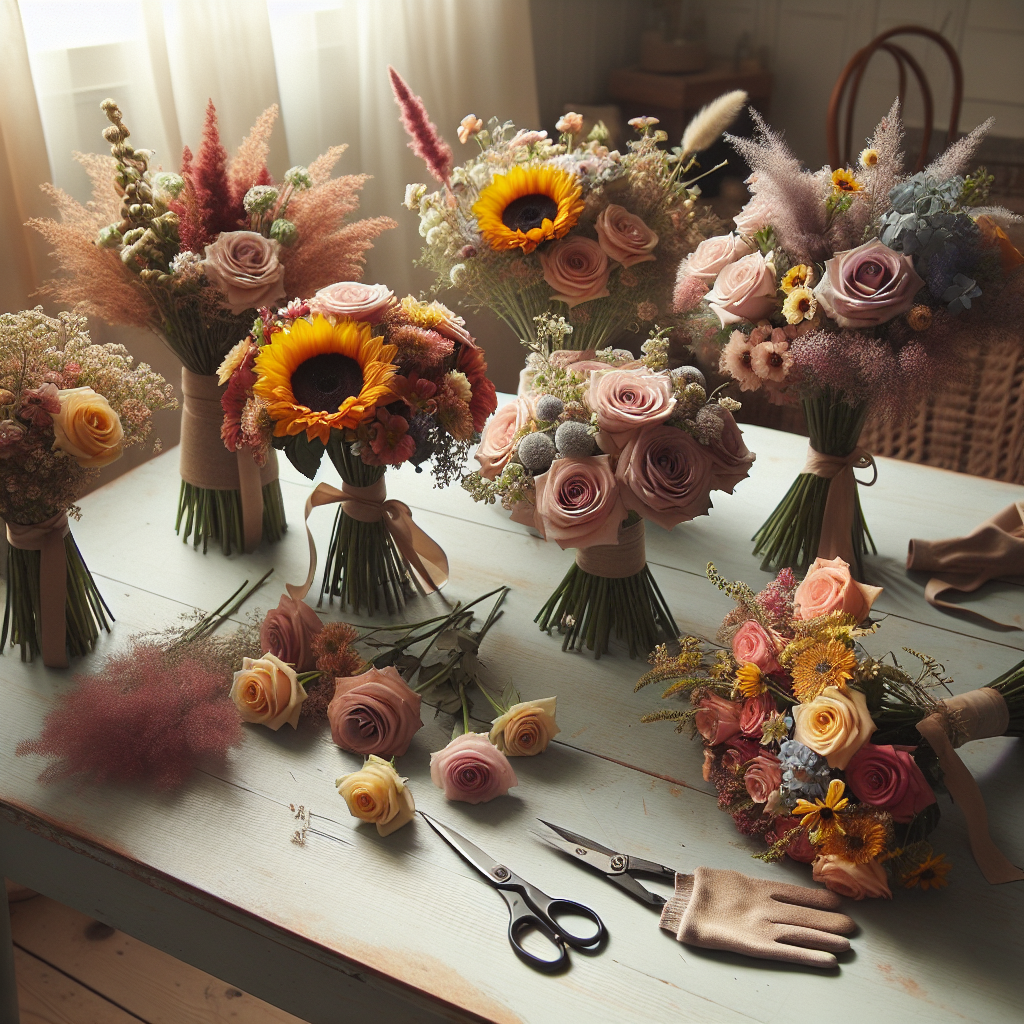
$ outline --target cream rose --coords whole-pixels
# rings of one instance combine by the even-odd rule
[[[545,281],[555,290],[552,298],[566,303],[570,308],[588,301],[609,295],[607,284],[610,271],[606,254],[598,243],[584,236],[572,236],[555,242],[545,251],[538,251]]]
[[[750,254],[754,251],[748,243],[738,235],[730,234],[710,238],[701,242],[680,267],[680,279],[684,276],[697,278],[711,285],[725,267]]]
[[[560,730],[556,722],[556,697],[551,697],[517,703],[511,707],[501,716],[493,721],[489,736],[490,741],[502,752],[509,756],[526,756],[542,753]]]
[[[306,697],[305,692],[292,668],[273,654],[266,654],[260,659],[243,658],[242,669],[234,674],[230,697],[236,706],[243,721],[265,725],[276,732],[286,723],[295,728],[298,722],[302,704]]]
[[[822,883],[829,889],[845,897],[857,900],[868,898],[884,898],[891,899],[891,892],[884,868],[875,860],[862,864],[857,864],[842,859],[835,855],[820,855],[814,858],[812,869],[812,876],[814,880]]]
[[[351,814],[363,821],[375,824],[380,835],[387,836],[412,820],[415,812],[414,800],[404,778],[400,777],[390,762],[374,755],[370,755],[360,770],[344,776],[335,782],[338,792],[345,800]]]
[[[881,593],[883,588],[862,584],[852,579],[849,564],[839,557],[829,560],[818,556],[794,594],[794,619],[808,620],[837,611],[853,615],[859,624],[866,619],[874,602]]]
[[[774,265],[767,262],[761,253],[754,252],[725,267],[719,274],[712,289],[707,296],[707,301],[718,317],[723,327],[745,320],[756,321],[769,315],[776,307],[776,277]]]
[[[123,452],[123,429],[119,418],[104,396],[97,394],[90,386],[58,391],[61,411],[51,414],[55,438],[53,447],[63,451],[74,458],[84,468],[97,468],[105,466],[120,458]]]
[[[609,204],[596,219],[595,226],[600,246],[607,256],[626,267],[642,262],[655,260],[653,249],[658,245],[659,237],[642,219],[616,204]]]
[[[845,693],[830,685],[814,700],[808,703],[795,705],[792,710],[794,721],[794,739],[825,758],[832,768],[845,769],[854,755],[867,741],[876,728],[868,712],[865,694],[852,688]]]
[[[381,284],[370,285],[360,282],[339,282],[320,289],[309,303],[312,312],[328,316],[340,317],[377,324],[396,300],[392,290]]]
[[[240,314],[247,310],[269,305],[285,298],[284,279],[284,265],[279,261],[280,243],[251,231],[221,232],[214,242],[206,246],[201,264],[205,275],[225,297],[227,306],[233,314]]]

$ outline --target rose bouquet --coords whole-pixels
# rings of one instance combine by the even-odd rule
[[[66,668],[69,656],[81,656],[92,650],[101,628],[108,629],[108,611],[70,531],[68,517],[80,516],[75,503],[99,469],[119,459],[126,446],[142,443],[150,433],[152,410],[177,407],[170,386],[144,363],[136,367],[122,345],[92,345],[84,317],[66,313],[50,318],[39,308],[0,316],[0,514],[6,522],[8,540],[6,606],[0,641],[1,652],[9,639],[20,647],[23,661],[42,652],[45,665]]]
[[[262,308],[250,334],[232,348],[218,370],[224,384],[222,435],[229,452],[244,447],[263,460],[271,446],[282,449],[296,468],[312,480],[326,451],[343,482],[341,492],[324,484],[315,489],[307,507],[339,502],[321,589],[357,611],[364,609],[373,615],[381,605],[393,614],[404,605],[411,567],[424,587],[435,590],[447,580],[447,561],[442,550],[413,524],[407,505],[386,499],[384,476],[387,467],[430,460],[438,486],[448,485],[464,464],[470,445],[496,406],[495,388],[486,375],[487,363],[462,320],[438,302],[424,303],[409,296],[398,303],[386,286],[343,282],[322,289],[308,302],[295,301],[276,313]],[[309,576],[299,598],[305,596],[315,573],[315,553]]]
[[[345,225],[344,219],[355,207],[365,176],[329,177],[344,147],[334,147],[307,167],[291,167],[282,183],[274,183],[266,166],[269,138],[278,108],[267,109],[230,162],[220,140],[212,101],[208,108],[201,146],[194,157],[186,146],[179,174],[154,169],[150,150],[134,149],[116,103],[107,99],[102,106],[111,124],[104,132],[113,156],[78,155],[93,182],[93,201],[83,206],[53,186],[48,189],[63,219],[30,221],[51,242],[65,276],[48,283],[42,292],[111,323],[145,327],[158,332],[183,363],[182,478],[176,528],[197,547],[218,541],[224,553],[254,549],[261,539],[278,540],[285,525],[275,454],[258,465],[248,447],[229,454],[219,442],[221,389],[213,375],[228,349],[249,329],[255,310],[295,295],[309,295],[333,281],[358,276],[371,240],[395,222],[381,217]]]
[[[730,140],[750,165],[752,199],[736,218],[736,232],[704,241],[680,267],[675,296],[675,312],[686,317],[693,347],[709,353],[744,392],[764,391],[772,402],[803,402],[810,439],[807,463],[790,490],[753,539],[766,567],[805,570],[816,555],[845,558],[863,578],[863,557],[871,541],[861,511],[853,468],[873,466],[871,455],[857,445],[865,420],[871,413],[896,418],[907,413],[915,398],[961,377],[969,362],[965,351],[1019,324],[1021,272],[1017,271],[1015,289],[999,294],[1022,259],[995,221],[1008,212],[983,207],[991,179],[982,171],[965,177],[963,172],[988,124],[980,126],[913,178],[902,174],[901,129],[897,104],[878,126],[855,167],[806,171],[756,114],[757,138]]]
[[[653,668],[636,685],[670,682],[662,697],[690,696],[690,710],[667,709],[644,716],[644,721],[675,721],[680,732],[689,726],[704,744],[704,778],[716,787],[720,807],[731,815],[740,833],[761,838],[769,847],[759,858],[774,861],[784,856],[813,865],[814,878],[837,892],[855,898],[891,896],[888,874],[902,886],[943,887],[950,865],[926,840],[940,820],[936,794],[948,792],[967,816],[972,850],[989,882],[1023,878],[989,839],[979,791],[952,747],[969,740],[1006,733],[1020,735],[1024,726],[1024,662],[984,688],[940,701],[932,691],[951,682],[932,658],[912,652],[922,665],[915,677],[894,662],[867,656],[857,639],[873,630],[865,623],[879,589],[855,582],[845,561],[818,558],[800,584],[787,568],[758,595],[743,583],[726,583],[709,564],[707,576],[737,602],[723,623],[717,648],[695,637],[682,638],[675,657],[662,645],[652,655]]]
[[[644,343],[644,357],[638,361],[627,350],[559,350],[546,355],[545,334],[564,336],[571,326],[542,316],[537,346],[523,375],[519,397],[495,413],[476,453],[482,469],[465,477],[462,484],[478,501],[501,502],[517,522],[535,527],[544,538],[578,551],[573,566],[537,616],[541,630],[557,626],[564,634],[563,649],[592,649],[597,657],[606,652],[612,631],[627,642],[631,658],[679,632],[647,563],[644,544],[644,521],[649,519],[666,530],[711,510],[710,490],[732,491],[754,461],[730,412],[737,402],[708,400],[703,375],[694,366],[665,370],[667,342],[658,334]]]

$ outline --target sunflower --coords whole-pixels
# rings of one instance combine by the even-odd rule
[[[843,816],[842,827],[825,832],[819,851],[826,855],[836,855],[845,860],[855,863],[868,863],[882,854],[886,847],[887,833],[886,826],[870,815],[856,815],[848,814]]]
[[[745,663],[737,669],[735,676],[735,689],[745,698],[753,698],[764,692],[767,688],[764,682],[760,668],[754,663]]]
[[[840,641],[816,642],[796,658],[792,666],[793,691],[802,704],[812,701],[827,687],[832,686],[844,691],[846,681],[852,678],[857,662],[855,652]]]
[[[334,325],[318,314],[311,322],[303,319],[296,320],[289,329],[275,333],[270,343],[259,350],[255,363],[258,378],[252,390],[267,402],[268,411],[275,424],[275,436],[293,436],[305,430],[308,441],[316,438],[327,444],[332,429],[353,429],[374,415],[376,408],[393,398],[388,383],[398,368],[391,362],[397,349],[372,336],[370,324],[341,319]]]
[[[839,821],[839,816],[850,802],[844,795],[845,783],[837,778],[830,781],[824,802],[818,798],[813,802],[799,798],[793,810],[793,816],[801,817],[801,825],[812,833],[811,841],[816,843],[836,831],[843,832],[844,828]]]
[[[948,885],[946,877],[952,866],[945,858],[942,854],[931,856],[901,876],[903,886],[909,888],[920,885],[922,890],[944,887]]]
[[[543,241],[563,237],[576,223],[584,208],[581,185],[573,174],[551,167],[529,167],[515,166],[505,174],[496,174],[489,185],[482,190],[472,210],[477,217],[479,230],[492,248],[500,251],[518,248],[529,254]]]
[[[834,191],[838,193],[844,192],[850,193],[858,192],[863,190],[863,186],[856,178],[852,172],[844,168],[840,168],[832,172],[832,183]]]

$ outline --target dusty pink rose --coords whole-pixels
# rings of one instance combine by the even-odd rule
[[[856,900],[881,897],[891,899],[891,891],[889,887],[885,869],[875,860],[862,864],[856,864],[842,859],[835,855],[819,855],[813,860],[812,875],[814,880],[822,883],[829,889],[845,897]]]
[[[759,196],[754,196],[733,218],[737,231],[743,235],[751,237],[769,225],[771,215],[771,208],[767,201]]]
[[[792,839],[786,849],[786,855],[798,863],[811,864],[818,855],[808,836],[807,830],[803,830]],[[795,828],[799,827],[801,823],[799,818],[791,817],[778,817],[773,822],[771,831],[765,835],[766,841],[770,844],[780,839]]]
[[[859,623],[867,618],[873,603],[882,592],[882,588],[859,583],[852,578],[849,564],[839,557],[828,559],[817,557],[794,594],[794,617],[799,620],[807,620],[838,611],[853,615]]]
[[[713,465],[712,476],[712,488],[732,494],[737,484],[748,476],[752,465],[756,457],[745,445],[742,433],[731,412],[719,406],[713,406],[715,413],[722,422],[721,434],[713,435],[705,447]]]
[[[717,745],[737,735],[740,731],[739,720],[742,706],[737,702],[731,701],[712,693],[702,698],[695,716],[696,727],[706,742],[711,745]]]
[[[618,454],[633,434],[642,427],[663,423],[672,413],[676,404],[670,377],[666,374],[653,373],[645,369],[639,370],[613,369],[592,371],[587,401],[591,409],[596,415],[599,428],[598,442],[603,450],[612,454]]]
[[[711,286],[724,268],[754,251],[746,241],[735,234],[711,237],[701,242],[690,256],[680,265],[679,278],[688,277],[696,277]]]
[[[480,473],[485,479],[494,480],[503,471],[511,456],[515,434],[529,418],[527,406],[520,398],[507,403],[499,408],[485,426],[475,457],[481,466]]]
[[[421,697],[412,690],[394,667],[389,666],[382,669],[372,668],[360,675],[336,679],[334,696],[327,711],[333,741],[341,748],[365,756],[373,754],[386,760],[405,754],[415,733],[422,727],[420,712]]]
[[[763,672],[767,674],[781,672],[781,667],[777,660],[777,648],[773,639],[760,624],[753,620],[748,620],[742,624],[732,638],[732,653],[739,663],[753,663]]]
[[[617,544],[620,525],[626,514],[617,482],[612,472],[610,456],[601,455],[583,458],[560,458],[555,460],[547,472],[536,476],[534,481],[536,492],[535,507],[536,527],[546,539],[556,541],[562,548]]]
[[[772,793],[778,790],[782,782],[781,764],[778,758],[770,752],[764,751],[756,756],[748,767],[744,775],[744,785],[749,796],[756,804],[765,804]]]
[[[228,308],[236,315],[250,309],[271,305],[285,298],[284,280],[284,265],[279,261],[280,243],[251,231],[221,232],[214,242],[206,246],[202,265],[205,275],[225,297]]]
[[[917,293],[925,284],[914,269],[912,257],[892,250],[875,238],[851,250],[839,252],[825,263],[825,274],[814,290],[815,297],[828,314],[843,328],[856,329],[871,327],[888,321],[910,309]]]
[[[911,754],[911,748],[866,743],[851,759],[846,769],[846,782],[856,797],[862,802],[889,812],[895,821],[905,823],[936,801],[934,793]]]
[[[724,766],[734,768],[753,760],[762,750],[759,743],[743,736],[738,732],[724,741],[725,750],[722,755],[722,762]]]
[[[746,699],[743,703],[743,708],[740,718],[740,729],[743,735],[759,740],[762,736],[762,727],[767,718],[777,710],[774,699],[769,692],[765,692],[755,697]]]
[[[687,432],[676,427],[662,424],[642,428],[624,447],[618,458],[615,475],[620,484],[625,507],[669,530],[679,523],[708,513],[711,507],[710,492],[712,485],[713,464],[706,449]]]
[[[493,745],[485,734],[467,733],[454,738],[443,750],[430,754],[430,770],[432,782],[444,791],[445,798],[474,804],[489,801],[497,796],[506,795],[509,789],[519,783],[507,757]]]
[[[571,236],[554,242],[546,251],[538,251],[545,281],[554,289],[553,299],[565,302],[571,308],[577,305],[609,294],[607,284],[610,271],[607,256],[598,243],[583,236]]]
[[[642,219],[616,204],[609,204],[596,219],[595,226],[600,246],[609,257],[624,266],[629,267],[636,263],[654,260],[653,250],[658,244],[658,236]]]
[[[298,672],[308,672],[316,667],[316,659],[311,647],[312,639],[323,629],[323,624],[314,611],[304,601],[297,601],[286,594],[281,597],[277,607],[268,611],[260,628],[260,646],[263,651],[273,654],[282,661],[290,665]]]
[[[769,315],[777,305],[775,267],[766,261],[761,252],[754,252],[723,268],[707,297],[707,301],[718,317],[723,327],[745,320],[756,321]]]
[[[379,323],[382,317],[395,302],[394,292],[386,286],[379,284],[371,285],[359,282],[339,282],[320,289],[309,303],[312,312],[328,316],[341,317],[375,324]]]

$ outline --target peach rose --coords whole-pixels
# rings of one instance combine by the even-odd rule
[[[885,869],[875,860],[862,864],[856,864],[842,859],[835,855],[819,855],[813,860],[812,878],[842,896],[856,900],[867,898],[884,898],[891,899],[891,891],[889,887]]]
[[[97,394],[90,386],[57,391],[61,410],[51,414],[55,438],[53,448],[64,451],[85,468],[97,468],[105,466],[120,458],[123,452],[123,429],[119,418],[104,396]]]
[[[446,798],[474,804],[489,801],[508,792],[509,788],[517,786],[518,780],[506,756],[484,734],[467,733],[454,738],[443,750],[430,754],[430,772],[433,783],[443,790]]]
[[[867,741],[876,728],[868,712],[865,695],[861,691],[851,688],[846,693],[830,685],[814,701],[795,705],[792,710],[794,721],[794,739],[825,758],[832,768],[845,769],[854,755]]]
[[[883,588],[862,584],[852,579],[849,564],[839,557],[830,560],[817,557],[796,591],[794,597],[794,619],[807,620],[838,611],[853,615],[859,624],[866,619],[874,602],[881,593]]]
[[[706,742],[712,746],[720,744],[738,734],[740,730],[739,721],[742,708],[738,702],[731,701],[712,693],[705,696],[699,702],[694,721],[699,732]]]
[[[515,434],[530,422],[529,404],[521,399],[516,399],[498,408],[484,428],[475,456],[481,466],[480,473],[485,479],[494,480],[499,476],[511,458]]]
[[[252,231],[221,232],[214,242],[206,246],[202,263],[204,274],[225,297],[227,306],[233,314],[241,314],[247,310],[270,305],[285,298],[283,279],[285,267],[279,260],[280,242]]]
[[[774,266],[766,261],[761,252],[754,252],[723,268],[707,296],[707,301],[718,317],[723,327],[745,320],[756,321],[769,315],[776,307],[776,276]]]
[[[782,781],[781,764],[778,758],[772,753],[766,751],[757,755],[749,765],[743,777],[746,790],[751,799],[758,804],[765,804],[771,794],[779,790]]]
[[[360,282],[339,282],[320,289],[309,303],[312,312],[324,315],[363,321],[373,324],[378,324],[386,312],[395,302],[394,292],[385,285],[377,284],[371,285]]]
[[[583,236],[576,235],[556,241],[544,251],[538,251],[545,281],[556,291],[551,298],[567,303],[570,308],[585,302],[609,295],[607,284],[610,271],[606,254],[598,243]]]
[[[243,721],[265,725],[276,732],[286,723],[297,728],[301,707],[306,695],[293,669],[274,655],[269,653],[258,659],[243,658],[242,669],[234,674],[230,695]]]
[[[642,219],[616,204],[609,204],[596,219],[595,226],[600,246],[609,257],[625,267],[655,259],[652,250],[658,245],[659,237]]]
[[[781,668],[777,660],[778,649],[773,637],[755,620],[748,620],[742,624],[732,638],[732,653],[739,663],[753,663],[764,673],[768,674],[780,672]]]
[[[673,412],[676,404],[671,379],[668,374],[652,373],[645,368],[638,370],[619,369],[607,370],[594,370],[591,374],[587,402],[596,417],[599,428],[598,442],[603,450],[612,454],[618,454],[633,434],[641,428],[664,422]]]
[[[601,455],[583,458],[560,458],[555,460],[548,471],[535,477],[535,526],[545,539],[553,540],[562,548],[617,544],[620,525],[627,515],[611,466],[610,455]]]
[[[393,665],[380,669],[373,667],[360,675],[335,679],[335,694],[326,710],[333,741],[342,749],[365,755],[372,754],[388,760],[406,753],[414,735],[422,726],[420,715],[421,697],[409,687]]]
[[[387,836],[413,819],[415,811],[414,800],[404,778],[400,777],[390,762],[374,755],[369,755],[362,769],[344,776],[335,782],[338,792],[345,800],[351,814],[363,821],[375,824],[379,835]]]
[[[493,721],[489,736],[490,741],[503,753],[509,756],[524,756],[542,753],[560,730],[556,722],[556,697],[551,697],[517,703]]]
[[[680,267],[679,276],[697,277],[709,285],[713,284],[720,273],[725,267],[754,252],[751,246],[737,234],[711,237],[701,242]]]
[[[324,627],[314,610],[303,601],[297,601],[286,594],[281,597],[277,607],[267,612],[260,629],[260,645],[262,649],[294,667],[297,672],[312,671],[316,666],[316,659],[311,646],[312,640]]]

